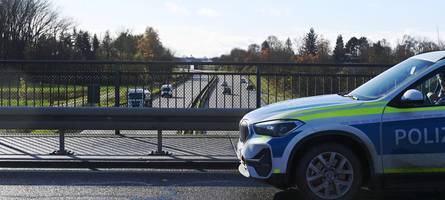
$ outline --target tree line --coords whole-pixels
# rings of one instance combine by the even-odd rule
[[[312,28],[306,33],[302,39],[297,39],[293,41],[289,38],[283,41],[272,35],[267,38],[261,45],[255,44],[250,44],[247,49],[237,48],[232,49],[229,54],[225,54],[215,58],[213,60],[224,61],[249,62],[262,61],[298,62],[311,63],[369,63],[390,64],[399,62],[414,55],[426,52],[441,50],[445,50],[445,43],[441,41],[435,42],[429,40],[425,38],[418,38],[408,35],[404,35],[402,39],[398,41],[397,45],[393,48],[385,38],[374,42],[365,37],[352,37],[345,43],[342,35],[338,35],[334,48],[332,49],[329,41],[318,34]]]
[[[0,0],[0,59],[39,59],[74,60],[174,60],[174,54],[171,50],[163,46],[158,33],[154,28],[148,26],[143,34],[134,34],[127,30],[117,33],[116,37],[112,37],[108,30],[100,40],[96,34],[83,30],[77,29],[71,21],[59,15],[48,0]],[[350,62],[371,63],[395,63],[417,54],[430,51],[445,49],[444,43],[440,41],[434,42],[429,40],[406,35],[393,47],[384,39],[374,42],[365,37],[351,37],[347,41],[339,34],[332,50],[330,42],[312,28],[300,39],[292,40],[288,38],[283,41],[272,35],[260,44],[250,44],[247,49],[237,48],[232,49],[229,54],[219,56],[212,60],[219,61],[235,61],[239,62],[260,61],[277,61],[284,62],[288,61],[320,63],[329,62],[346,63]]]
[[[77,30],[70,20],[60,17],[48,0],[0,0],[0,58],[5,60],[10,59],[26,59],[91,60],[99,59],[114,60],[169,60],[173,59],[173,53],[167,48],[163,46],[158,33],[153,27],[147,27],[143,34],[133,34],[128,30],[119,32],[115,38],[111,37],[108,30],[101,41],[97,35],[84,30]]]

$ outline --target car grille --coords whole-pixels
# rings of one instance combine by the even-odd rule
[[[246,141],[249,134],[248,125],[249,124],[245,121],[242,121],[240,124],[239,128],[240,134],[240,140],[241,142],[245,142]]]

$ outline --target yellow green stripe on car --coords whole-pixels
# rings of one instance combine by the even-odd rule
[[[417,112],[428,111],[432,111],[445,110],[445,106],[433,106],[431,107],[426,107],[408,108],[402,108],[388,107],[385,109],[385,113],[402,113]]]
[[[381,114],[384,106],[389,102],[383,101],[378,102],[374,102],[355,104],[351,104],[332,106],[324,108],[317,108],[283,114],[282,116],[279,116],[279,118],[293,119],[297,119],[305,121],[319,119],[335,117],[346,117],[364,115]],[[317,113],[310,113],[315,112]]]
[[[361,103],[357,104],[357,103],[350,104],[346,104],[333,106],[318,108],[309,109],[301,111],[298,111],[290,113],[291,115],[294,114],[302,114],[311,112],[322,111],[329,111],[344,108],[348,108],[362,106],[372,106],[376,105],[377,106],[385,105],[389,102],[384,101],[381,101],[377,102],[369,102]]]
[[[441,173],[445,172],[445,168],[387,168],[389,169],[384,169],[384,173],[387,174],[397,174],[414,173]]]
[[[383,111],[383,107],[371,107],[369,108],[357,108],[345,110],[341,110],[332,112],[320,113],[309,115],[299,117],[298,119],[304,121],[308,121],[312,120],[328,118],[343,117],[362,116],[366,115],[381,114]]]

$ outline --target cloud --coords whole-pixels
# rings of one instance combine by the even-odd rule
[[[198,14],[202,16],[213,17],[217,17],[221,16],[221,13],[216,10],[208,8],[201,8],[198,12]]]
[[[164,5],[169,12],[174,14],[187,15],[190,13],[187,8],[181,6],[175,3],[171,2],[165,2]]]

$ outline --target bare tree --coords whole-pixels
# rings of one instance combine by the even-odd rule
[[[61,33],[66,31],[70,27],[71,23],[65,19],[61,19],[48,0],[0,0],[0,31],[1,43],[0,56],[4,59],[24,59],[27,48],[33,48],[43,37],[48,38],[55,38]]]

